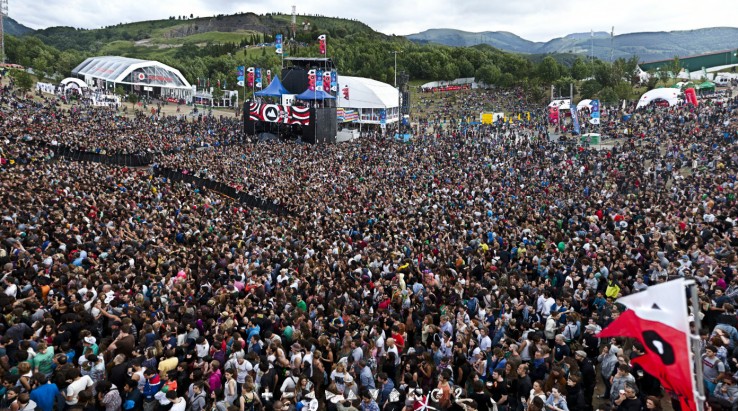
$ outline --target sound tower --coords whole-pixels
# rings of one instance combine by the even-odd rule
[[[335,107],[328,107],[324,108],[311,108],[310,113],[310,125],[303,127],[303,141],[313,144],[331,144],[336,143],[337,127],[337,116]]]

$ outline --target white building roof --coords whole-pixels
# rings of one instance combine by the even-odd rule
[[[399,107],[399,91],[391,85],[367,78],[338,75],[338,82],[339,89],[337,95],[338,100],[337,105],[344,108],[394,108]],[[344,96],[344,88],[348,87],[348,100]]]
[[[133,84],[171,88],[192,88],[179,70],[156,61],[144,60],[115,56],[100,56],[88,58],[72,70],[72,76],[83,78],[100,79],[111,82],[129,84]]]

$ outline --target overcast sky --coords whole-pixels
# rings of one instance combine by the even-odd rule
[[[153,1],[131,0],[9,0],[9,15],[21,23],[33,28],[42,28],[61,25],[89,28],[143,20],[164,19],[171,15],[193,14],[201,17],[239,12],[253,12],[258,13],[277,12],[290,13],[292,4],[297,5],[298,14],[319,14],[360,20],[381,33],[403,35],[415,33],[431,28],[452,28],[475,32],[486,31],[509,31],[529,40],[544,41],[576,32],[609,31],[614,25],[616,34],[645,31],[683,30],[719,26],[736,26],[737,7],[733,0],[671,0],[667,2],[651,0],[592,1],[576,0],[565,1],[535,0],[510,1],[506,0],[380,0],[347,1],[325,0],[282,1],[266,0],[161,0]]]

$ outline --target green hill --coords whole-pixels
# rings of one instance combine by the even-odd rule
[[[593,37],[588,33],[575,33],[543,43],[530,41],[508,32],[498,32],[490,31],[475,33],[452,29],[432,29],[406,36],[410,40],[424,44],[432,43],[453,46],[466,47],[481,44],[487,44],[502,50],[530,54],[566,53],[585,57],[593,53],[595,57],[609,61],[611,54],[615,58],[628,58],[635,55],[642,61],[649,61],[672,58],[676,56],[684,57],[735,48],[738,43],[738,28],[728,27],[713,27],[694,30],[662,32],[649,32],[629,33],[617,35],[612,40],[607,32],[596,32]]]
[[[8,16],[3,16],[3,23],[4,29],[6,34],[16,36],[24,35],[33,32],[33,29],[30,28],[23,25],[12,18]]]

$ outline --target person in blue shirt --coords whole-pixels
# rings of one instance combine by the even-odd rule
[[[55,404],[58,409],[63,409],[64,402],[60,392],[56,384],[49,382],[47,377],[41,373],[36,373],[33,377],[33,388],[30,394],[30,399],[36,403],[37,407],[40,411],[55,411]]]
[[[371,395],[367,390],[362,393],[362,401],[359,407],[361,411],[380,411],[378,404],[374,400]]]

